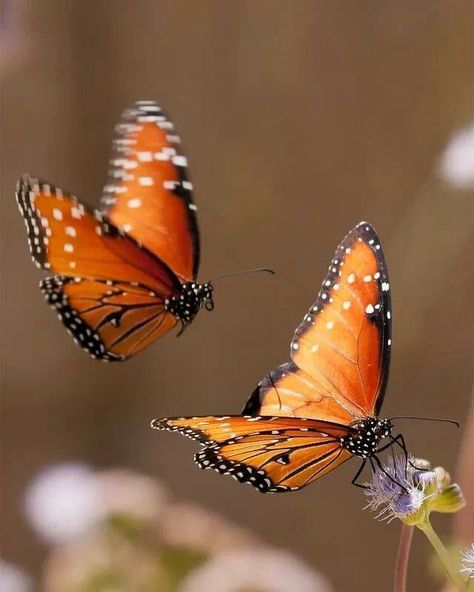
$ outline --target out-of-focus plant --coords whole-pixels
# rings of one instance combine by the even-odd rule
[[[33,582],[29,575],[15,565],[2,560],[0,560],[0,592],[33,592],[34,588]]]
[[[474,543],[471,543],[470,547],[465,550],[462,554],[461,564],[462,566],[461,572],[466,573],[469,579],[474,581]]]
[[[449,474],[441,467],[432,468],[428,461],[420,459],[408,459],[394,456],[389,457],[385,465],[376,467],[365,491],[369,501],[366,507],[378,513],[376,517],[390,521],[398,518],[402,523],[402,528],[395,577],[395,592],[405,590],[407,565],[414,528],[421,530],[426,536],[433,547],[449,579],[457,590],[465,590],[467,584],[461,573],[461,566],[455,566],[450,555],[433,528],[430,517],[433,512],[448,513],[455,513],[465,506],[463,494],[458,484],[452,482]]]
[[[45,469],[31,484],[25,496],[25,510],[32,527],[50,547],[42,577],[42,591],[47,592],[191,592],[197,591],[242,592],[285,592],[292,589],[301,592],[327,592],[331,589],[324,578],[293,555],[264,545],[252,534],[197,505],[174,500],[158,480],[126,470],[95,471],[83,465],[69,463]]]

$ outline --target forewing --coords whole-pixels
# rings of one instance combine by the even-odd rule
[[[114,142],[114,153],[111,162],[110,179],[104,190],[102,210],[117,227],[125,231],[161,259],[185,282],[196,278],[199,263],[199,239],[196,215],[196,207],[192,199],[192,185],[187,176],[187,159],[181,153],[179,147],[180,139],[175,133],[172,124],[157,104],[151,101],[141,101],[125,111],[117,128],[117,137]]]
[[[46,182],[25,176],[18,182],[16,195],[20,211],[24,218],[32,257],[37,266],[62,275],[93,279],[133,282],[143,285],[163,296],[171,295],[180,284],[170,269],[134,240],[121,232],[97,211],[91,212],[73,196]]]
[[[157,429],[177,431],[204,444],[204,448],[196,454],[195,460],[201,469],[213,469],[222,474],[229,474],[239,481],[253,485],[260,492],[281,492],[298,490],[332,470],[351,456],[342,446],[341,439],[350,433],[351,428],[329,422],[279,417],[224,416],[219,417],[209,416],[208,417],[181,418],[154,420],[151,426]]]
[[[165,311],[162,297],[146,288],[124,282],[93,280],[60,276],[54,276],[41,281],[40,287],[47,300],[77,344],[87,351],[92,357],[107,361],[122,361],[134,355],[152,343],[176,324],[176,318]]]
[[[291,344],[292,361],[311,378],[319,397],[326,393],[352,414],[362,416],[378,414],[384,397],[389,372],[391,337],[391,312],[390,289],[387,268],[380,241],[372,227],[367,222],[361,222],[346,236],[338,247],[316,301],[310,309],[297,329]]]

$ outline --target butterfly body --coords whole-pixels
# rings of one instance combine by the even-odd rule
[[[377,454],[387,446],[382,440],[389,438],[388,445],[398,440],[392,434],[391,420],[378,418],[387,386],[391,344],[391,305],[388,272],[379,238],[370,224],[362,221],[346,235],[337,249],[316,299],[295,331],[290,347],[291,360],[269,372],[259,383],[246,404],[241,416],[212,416],[157,419],[152,422],[153,428],[178,432],[199,442],[204,447],[195,457],[199,467],[231,475],[240,482],[252,484],[261,493],[295,491],[315,481],[352,457],[378,462]]]
[[[17,182],[16,199],[26,226],[31,256],[37,267],[51,271],[54,275],[40,282],[41,290],[74,340],[94,357],[106,361],[118,361],[130,358],[180,323],[182,331],[195,317],[201,308],[213,310],[212,285],[196,281],[199,264],[200,250],[195,205],[192,199],[192,186],[187,173],[187,160],[179,151],[180,138],[173,133],[173,125],[154,101],[139,101],[124,113],[118,126],[107,184],[104,189],[100,209],[90,209],[74,196],[45,181],[25,175]]]
[[[354,456],[358,456],[364,460],[376,454],[381,440],[390,436],[392,431],[393,426],[389,419],[378,419],[374,417],[369,417],[358,420],[350,425],[354,431],[341,438],[341,443],[344,449],[351,453]]]
[[[213,299],[213,286],[209,282],[200,284],[195,282],[187,282],[181,285],[179,292],[170,298],[165,300],[165,310],[174,315],[182,324],[183,328],[192,322],[194,318],[203,306],[208,310],[213,310],[214,306]]]

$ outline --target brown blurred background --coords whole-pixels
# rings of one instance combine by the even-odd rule
[[[5,38],[2,93],[3,351],[3,556],[38,575],[45,551],[22,518],[21,501],[26,484],[46,464],[75,458],[102,467],[122,465],[164,478],[177,494],[217,510],[274,544],[291,549],[328,576],[337,590],[388,590],[391,586],[399,524],[382,525],[361,509],[366,501],[360,491],[349,485],[357,465],[354,461],[297,495],[263,496],[226,478],[198,470],[192,463],[193,444],[174,435],[153,433],[148,424],[154,416],[238,412],[264,372],[288,359],[290,335],[313,299],[338,241],[360,219],[370,220],[382,238],[389,265],[394,303],[394,341],[391,380],[383,415],[414,414],[464,419],[471,395],[472,351],[472,194],[451,188],[436,175],[439,158],[453,132],[472,118],[472,2],[452,0],[357,2],[259,0],[234,2],[181,0],[45,0],[3,3]],[[123,109],[137,99],[156,99],[168,110],[183,140],[196,192],[202,241],[201,278],[260,265],[274,267],[278,275],[230,279],[217,285],[215,313],[202,313],[180,340],[170,335],[127,363],[107,365],[94,361],[76,347],[45,304],[37,286],[41,274],[31,265],[23,223],[12,198],[16,177],[25,172],[40,175],[93,204],[98,200],[106,175],[113,126]],[[461,434],[447,425],[400,422],[411,451],[453,470]],[[416,539],[411,576],[412,590],[431,590],[423,566],[428,556],[426,544]],[[441,517],[436,523],[446,535],[450,520]]]

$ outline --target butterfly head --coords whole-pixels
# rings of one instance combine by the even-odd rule
[[[344,448],[354,455],[366,459],[376,454],[380,440],[390,436],[393,426],[392,422],[387,419],[379,419],[372,417],[367,417],[350,424],[354,431],[340,440]]]
[[[202,302],[201,306],[205,306],[206,310],[211,311],[214,309],[213,294],[213,285],[209,282],[200,285]]]

